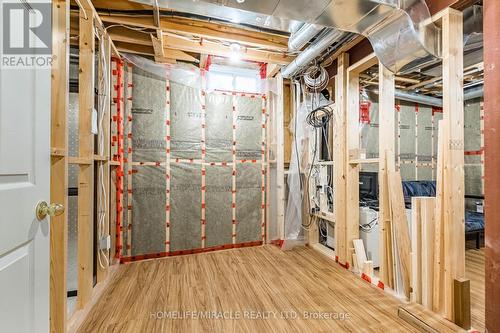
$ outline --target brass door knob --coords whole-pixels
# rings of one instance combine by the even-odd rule
[[[36,209],[36,216],[39,221],[44,220],[47,216],[47,215],[51,217],[58,216],[64,213],[65,207],[64,209],[64,205],[55,203],[50,204],[50,206],[46,201],[42,201],[37,204]]]

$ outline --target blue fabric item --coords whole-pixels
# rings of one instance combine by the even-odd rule
[[[436,181],[403,181],[403,191],[405,198],[408,197],[420,196],[431,197],[436,196]]]
[[[405,203],[406,208],[411,208],[411,197],[436,197],[436,181],[403,181],[402,184]],[[481,231],[484,230],[484,214],[471,211],[465,211],[465,232]]]
[[[472,211],[466,211],[465,214],[465,232],[479,231],[484,230],[484,215],[485,214]]]
[[[402,184],[405,203],[406,208],[411,208],[411,198],[416,196],[419,197],[436,197],[436,181],[403,181]]]

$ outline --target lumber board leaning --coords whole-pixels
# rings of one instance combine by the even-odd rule
[[[363,265],[367,260],[366,254],[364,246],[362,239],[355,239],[354,241],[353,239],[353,244],[355,255],[357,265],[354,266],[360,271],[364,270],[363,269]]]
[[[389,287],[393,289],[393,266],[392,249],[390,245],[392,241],[391,226],[391,217],[387,181],[387,171],[386,150],[395,150],[395,76],[379,62],[379,150],[380,154],[379,161],[379,242],[380,264],[380,273],[381,281]]]
[[[434,258],[434,233],[435,225],[434,214],[436,198],[432,197],[426,197],[424,198],[419,198],[420,202],[419,209],[420,207],[421,229],[421,281],[422,285],[421,289],[422,297],[422,305],[428,309],[432,309],[433,295],[433,280]]]
[[[411,227],[412,227],[411,240],[411,301],[422,304],[422,235],[421,202],[421,198],[417,197],[412,197],[412,220]]]
[[[448,131],[448,138],[444,151],[444,180],[443,184],[445,189],[443,227],[444,225],[444,256],[445,260],[444,281],[444,312],[447,319],[454,320],[453,281],[457,278],[465,277],[465,233],[464,216],[465,212],[464,197],[464,124],[463,69],[463,14],[459,11],[447,7],[442,17],[443,59],[443,119]]]
[[[362,272],[366,275],[370,277],[373,277],[374,273],[373,266],[373,261],[369,260],[368,260],[363,263],[363,267]]]
[[[443,212],[444,186],[443,188],[444,166],[443,168],[444,158],[443,153],[447,135],[443,119],[438,122],[439,133],[438,134],[437,171],[436,184],[436,194],[434,234],[434,258],[433,281],[433,311],[441,314],[443,310],[444,274],[444,253],[443,249],[444,239]]]
[[[346,232],[346,245],[348,249],[352,246],[352,241],[359,238],[359,178],[360,164],[349,164],[347,160],[346,171],[346,224],[345,228]],[[358,72],[348,70],[347,77],[347,95],[346,136],[346,146],[347,152],[353,149],[359,149],[360,142],[359,131],[359,119],[358,115],[359,105],[359,93],[360,81]],[[349,252],[347,258],[352,258]],[[348,159],[349,154],[345,157]]]
[[[410,298],[410,239],[404,201],[401,175],[399,171],[389,170],[388,175],[388,180],[390,200],[391,205],[392,219],[394,230],[393,230],[396,242],[395,244],[399,258],[395,259],[399,262],[405,297]],[[387,159],[393,160],[393,154],[390,150],[387,155]]]

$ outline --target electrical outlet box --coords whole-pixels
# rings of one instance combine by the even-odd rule
[[[96,109],[93,109],[92,112],[92,124],[91,132],[94,134],[98,134],[98,113]]]
[[[103,238],[101,238],[100,243],[100,249],[103,250],[109,250],[111,247],[111,237],[112,236],[108,235]]]

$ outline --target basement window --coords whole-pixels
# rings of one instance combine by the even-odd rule
[[[221,90],[242,92],[257,93],[261,91],[261,85],[260,72],[257,70],[234,67],[230,66],[212,65],[208,74],[208,81],[207,79],[208,90]]]

